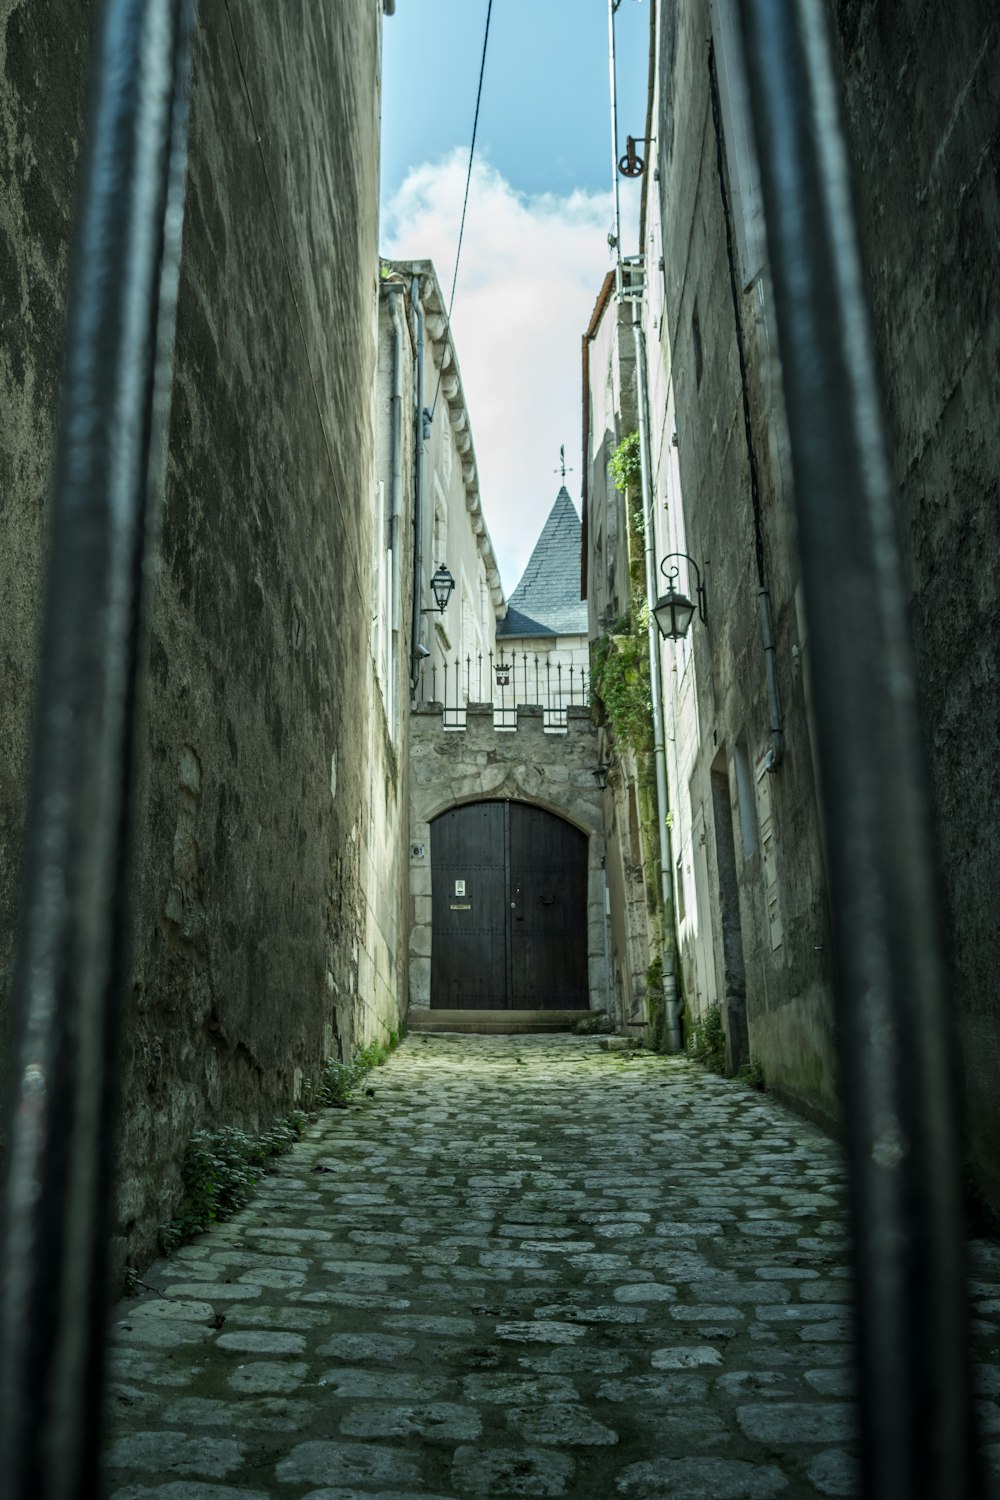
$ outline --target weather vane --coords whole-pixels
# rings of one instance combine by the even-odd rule
[[[572,467],[568,468],[565,462],[565,445],[560,445],[560,466],[555,472],[560,472],[564,482],[567,472],[573,472]]]

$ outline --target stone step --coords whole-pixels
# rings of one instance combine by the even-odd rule
[[[536,1034],[573,1031],[580,1020],[591,1013],[587,1010],[527,1009],[444,1009],[425,1007],[410,1007],[407,1019],[407,1029],[412,1034],[451,1033],[504,1035]]]

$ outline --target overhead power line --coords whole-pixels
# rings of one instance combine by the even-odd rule
[[[449,331],[454,304],[470,191],[486,60],[493,0],[489,0],[487,11],[474,118],[463,204],[452,282],[447,313],[447,320]],[[436,410],[437,401],[441,380],[440,370],[432,410]]]
[[[493,0],[489,0],[487,12],[474,119],[462,213],[448,312],[449,322],[451,318],[454,302],[471,182],[479,117]]]

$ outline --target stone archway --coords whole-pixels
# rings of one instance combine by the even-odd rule
[[[465,730],[445,730],[439,705],[416,709],[410,719],[410,864],[411,920],[409,954],[409,994],[411,1006],[430,1006],[435,896],[431,854],[431,824],[442,814],[471,803],[519,803],[551,813],[577,830],[586,840],[586,914],[583,937],[586,956],[586,992],[590,1009],[608,1007],[604,922],[604,834],[600,793],[593,774],[598,758],[596,729],[587,709],[569,709],[567,733],[560,735],[545,734],[541,709],[518,709],[516,733],[495,729],[491,706],[469,706]]]
[[[467,803],[442,814],[431,823],[432,925],[430,1005],[437,1009],[586,1010],[589,1004],[587,952],[587,837],[566,820],[549,811],[522,802],[493,800]]]

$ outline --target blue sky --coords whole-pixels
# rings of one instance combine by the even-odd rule
[[[493,0],[477,149],[519,192],[567,194],[574,189],[607,189],[610,178],[608,27],[606,0]],[[438,158],[470,141],[488,0],[397,0],[397,10],[384,27],[382,188],[384,201],[392,197],[413,165]],[[649,1],[623,0],[616,15],[620,135],[642,136],[645,126],[649,33]]]
[[[580,342],[611,259],[606,237],[612,226],[607,0],[494,0],[475,160],[453,326],[476,451],[484,509],[508,596],[517,582],[557,492],[559,445],[566,444],[570,491],[579,507],[580,437]],[[451,285],[488,0],[397,0],[395,16],[385,18],[383,36],[382,250],[386,255],[433,258],[446,296]],[[644,131],[649,44],[649,1],[622,0],[616,17],[620,143]],[[621,178],[624,252],[636,251],[639,186]]]

